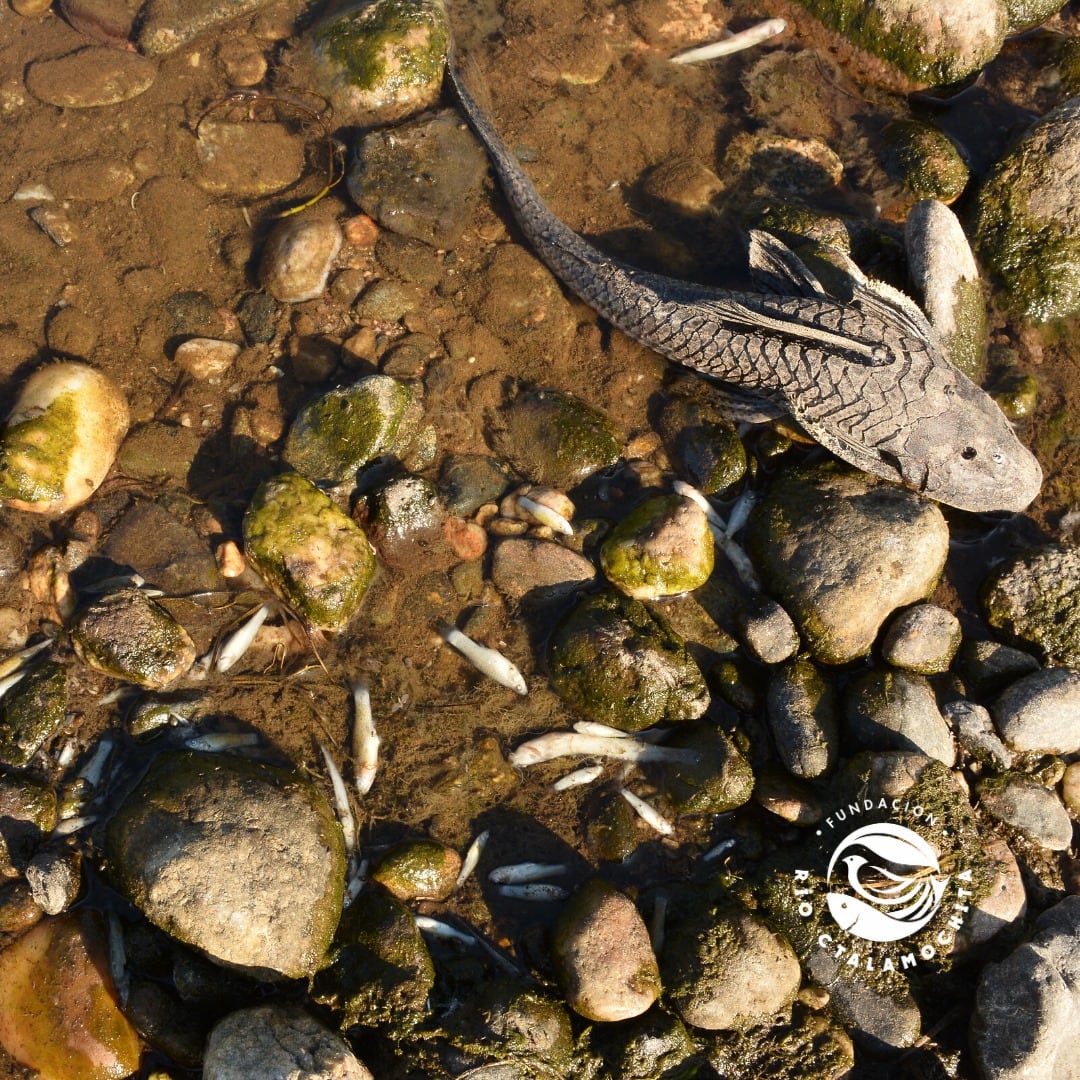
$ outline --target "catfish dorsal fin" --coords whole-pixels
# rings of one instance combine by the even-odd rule
[[[749,231],[748,253],[749,267],[754,284],[763,291],[785,296],[798,295],[808,298],[821,298],[827,295],[817,278],[791,249],[770,233],[757,229]]]

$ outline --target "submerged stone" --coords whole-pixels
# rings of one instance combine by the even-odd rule
[[[72,644],[78,657],[90,667],[109,675],[128,680],[148,689],[160,689],[174,682],[189,670],[196,657],[195,645],[185,629],[161,606],[140,589],[131,587],[105,594],[77,612],[70,628]]]
[[[244,517],[243,528],[246,556],[278,596],[296,610],[311,626],[330,631],[340,631],[358,611],[376,570],[375,552],[363,531],[329,497],[297,473],[285,473],[262,483]]]
[[[358,470],[379,456],[402,451],[410,436],[413,393],[409,386],[388,376],[377,374],[362,378],[349,387],[332,390],[302,407],[290,427],[283,454],[284,460],[298,473],[315,483],[341,483],[353,480]]]
[[[664,744],[672,747],[693,750],[698,756],[693,763],[671,763],[665,767],[665,791],[680,814],[719,814],[726,813],[748,802],[754,790],[755,778],[750,764],[726,735],[711,723],[703,722],[679,728]]]
[[[429,838],[399,842],[383,854],[372,869],[371,878],[380,884],[399,900],[446,900],[455,889],[458,875],[461,870],[461,858],[453,848]]]
[[[49,738],[58,732],[64,724],[68,700],[66,670],[58,663],[48,661],[31,668],[0,700],[0,761],[16,767],[25,766]]]
[[[707,710],[710,699],[701,671],[686,650],[684,641],[661,619],[637,601],[611,590],[584,598],[556,628],[550,641],[548,662],[553,688],[560,698],[584,716],[629,732],[663,722],[697,718]]]

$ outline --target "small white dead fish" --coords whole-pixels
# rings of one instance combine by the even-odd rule
[[[84,781],[91,788],[95,788],[100,784],[106,763],[114,748],[113,739],[106,734],[100,740],[92,755],[78,772],[77,776]]]
[[[484,830],[475,837],[465,855],[461,869],[455,883],[455,890],[461,888],[475,870],[490,835],[489,830]]]
[[[691,749],[676,749],[646,743],[632,737],[614,738],[584,734],[577,732],[551,732],[524,743],[510,754],[508,760],[514,767],[523,767],[570,755],[608,757],[637,762],[668,762],[695,763],[698,759],[698,753]]]
[[[595,721],[582,720],[574,722],[573,727],[575,731],[583,734],[609,738],[624,738],[629,737],[629,733],[603,723]]]
[[[545,864],[533,862],[525,862],[517,864],[510,864],[495,868],[488,874],[489,881],[498,884],[521,884],[541,881],[551,877],[559,876],[567,872],[567,867],[562,864]]]
[[[360,677],[352,685],[354,708],[354,716],[352,736],[352,752],[355,776],[354,782],[358,792],[362,796],[369,792],[374,782],[378,766],[378,753],[380,741],[375,728],[371,707],[369,682],[366,678]]]
[[[469,934],[432,917],[417,914],[414,918],[416,926],[421,932],[440,939],[468,945],[475,945],[480,941],[476,936]]]
[[[318,744],[324,758],[333,793],[335,810],[342,829],[345,851],[348,856],[352,856],[356,849],[357,832],[345,785],[338,768],[326,746]]]
[[[546,526],[555,532],[565,535],[573,535],[574,530],[569,520],[553,508],[531,498],[527,495],[519,494],[517,500],[519,510],[524,512],[541,524]]]
[[[5,678],[13,672],[22,669],[28,660],[54,643],[49,639],[47,639],[25,648],[4,658],[0,663],[0,678]]]
[[[645,822],[659,833],[667,837],[674,833],[674,826],[650,804],[623,786],[618,789],[620,795],[626,800],[639,816]]]
[[[510,689],[521,695],[528,694],[528,687],[520,671],[513,663],[497,650],[479,644],[447,622],[440,622],[438,632],[445,642],[458,651],[479,671],[501,685]]]
[[[786,28],[786,21],[781,18],[770,18],[718,41],[686,50],[670,58],[671,63],[684,64],[701,62],[732,54],[755,46],[783,32]]]
[[[528,883],[526,884],[506,884],[499,886],[498,891],[499,895],[506,898],[530,901],[554,901],[565,900],[570,894],[559,886],[543,883]]]
[[[260,737],[257,732],[216,732],[218,733],[196,734],[184,739],[185,748],[207,752],[216,753],[232,749],[257,745]]]
[[[130,978],[127,971],[127,959],[122,926],[119,917],[114,911],[110,910],[107,915],[108,939],[108,953],[110,973],[120,1005],[126,1006],[130,991]]]
[[[701,861],[704,862],[712,861],[734,846],[736,839],[730,838],[720,842],[701,856]]]
[[[552,785],[552,790],[558,792],[568,790],[574,787],[591,783],[600,777],[604,770],[603,765],[596,764],[572,771],[555,781]]]
[[[264,603],[223,642],[213,665],[213,670],[224,673],[229,670],[251,647],[259,630],[273,610],[272,603]]]
[[[9,690],[25,677],[28,671],[24,670],[17,670],[6,676],[0,679],[0,698]]]
[[[673,489],[679,494],[696,503],[706,514],[714,540],[747,588],[754,592],[762,592],[762,583],[755,568],[741,546],[733,540],[732,535],[737,529],[730,528],[712,505],[702,493],[691,485],[679,480],[673,482]],[[736,522],[739,529],[745,522],[745,516]],[[748,514],[752,501],[742,513]]]
[[[363,857],[358,863],[348,879],[343,898],[343,907],[348,907],[356,898],[362,890],[368,876],[369,860]]]
[[[95,823],[98,819],[98,815],[77,815],[72,817],[62,818],[52,831],[52,836],[64,836],[71,835]]]

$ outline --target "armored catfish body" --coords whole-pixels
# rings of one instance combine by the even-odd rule
[[[910,486],[937,501],[968,511],[1022,511],[1038,495],[1042,470],[991,398],[948,362],[932,327],[914,303],[894,291],[872,287],[852,263],[849,269],[851,295],[840,300],[828,294],[797,256],[770,234],[755,231],[750,238],[750,263],[756,283],[769,291],[729,291],[641,271],[603,254],[553,215],[467,89],[451,53],[447,71],[463,112],[484,146],[521,229],[540,257],[566,286],[620,330],[664,356],[758,397],[768,413],[790,413],[813,438],[844,460],[869,473]]]

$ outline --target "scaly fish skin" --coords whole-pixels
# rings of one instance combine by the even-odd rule
[[[1042,470],[991,398],[948,362],[930,324],[911,300],[872,286],[851,264],[851,300],[830,297],[796,255],[768,233],[754,232],[750,238],[750,263],[757,282],[766,282],[769,291],[730,291],[642,271],[603,254],[558,219],[546,205],[465,85],[452,54],[447,61],[449,78],[468,122],[486,149],[517,222],[534,249],[564,285],[620,330],[671,360],[760,397],[774,414],[790,413],[812,437],[842,459],[873,475],[908,485],[936,501],[968,511],[1022,511],[1039,494]]]

